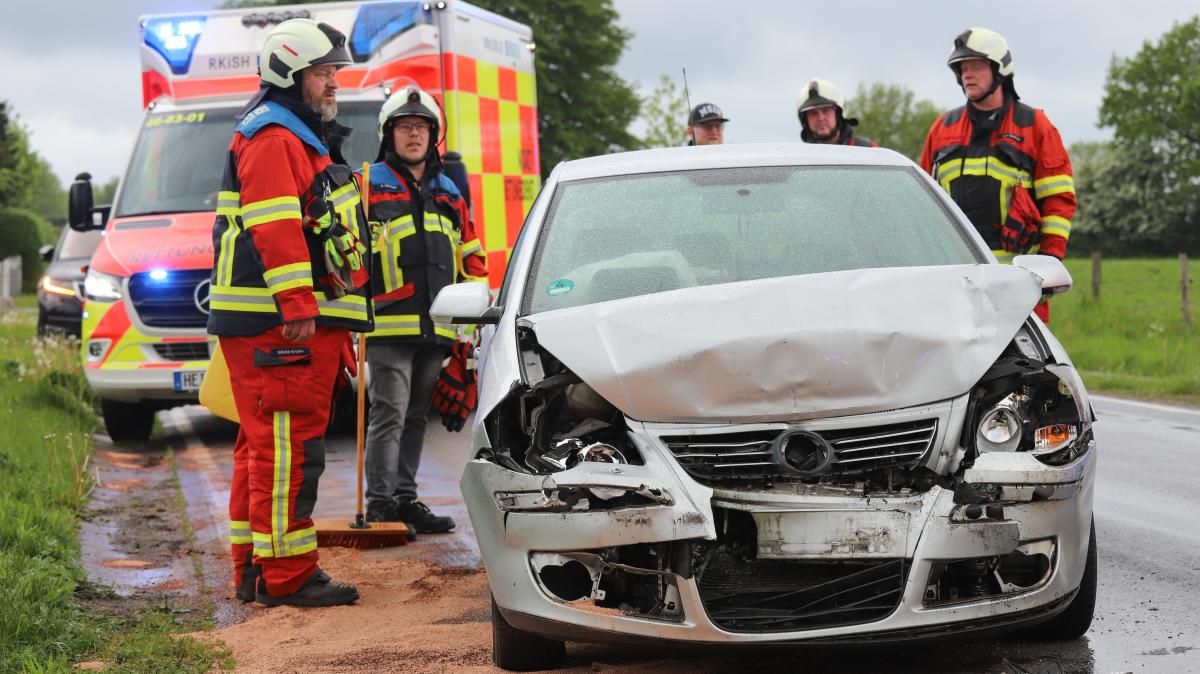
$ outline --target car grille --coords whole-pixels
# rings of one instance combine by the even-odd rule
[[[701,600],[710,620],[721,628],[735,632],[773,632],[827,628],[882,620],[893,612],[902,598],[908,565],[905,559],[858,561],[791,561],[769,560],[745,561],[733,554],[719,552],[712,556],[697,581]]]
[[[732,480],[773,479],[784,474],[772,458],[772,445],[785,430],[763,430],[709,435],[665,436],[660,438],[686,471],[698,480],[705,483]],[[928,451],[936,436],[937,419],[924,420],[858,428],[822,430],[816,433],[832,445],[836,458],[833,473],[868,470],[885,467],[911,467]]]
[[[210,344],[206,341],[194,342],[161,343],[152,345],[159,357],[169,361],[197,361],[210,359]]]
[[[191,270],[169,271],[167,277],[161,280],[151,279],[148,272],[134,274],[129,281],[130,300],[142,323],[148,326],[164,328],[199,328],[207,326],[207,302],[203,312],[196,304],[197,286],[203,283],[207,286],[212,270]]]

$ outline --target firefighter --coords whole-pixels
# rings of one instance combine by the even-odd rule
[[[702,145],[719,145],[724,143],[723,136],[723,130],[726,123],[730,120],[724,116],[720,108],[710,103],[701,103],[691,110],[689,115],[687,128],[688,140],[687,146]]]
[[[355,586],[335,582],[319,569],[316,532],[311,518],[325,459],[324,437],[335,381],[349,362],[350,331],[371,330],[372,318],[367,291],[369,234],[351,169],[331,161],[327,138],[347,135],[336,123],[336,71],[351,63],[343,34],[326,24],[307,19],[291,19],[270,30],[260,55],[260,91],[241,112],[229,147],[213,233],[215,260],[211,281],[209,332],[218,336],[228,367],[241,425],[235,446],[230,501],[231,537],[237,598],[271,605],[326,606],[351,603],[359,597]]]
[[[1059,134],[1044,112],[1020,101],[1014,85],[1014,63],[1008,44],[1000,34],[984,28],[972,28],[957,36],[948,63],[966,97],[966,104],[943,114],[930,128],[919,163],[950,195],[975,226],[998,260],[1008,264],[1015,255],[1032,252],[1063,259],[1077,202],[1070,161]],[[1042,320],[1049,322],[1049,305],[1043,300],[1035,309]]]
[[[420,533],[449,532],[456,524],[451,517],[435,514],[417,498],[416,480],[433,390],[444,361],[457,339],[454,326],[432,322],[428,311],[441,288],[460,281],[483,281],[487,274],[485,254],[475,233],[467,205],[454,183],[444,172],[437,145],[443,127],[440,106],[430,94],[410,85],[394,93],[386,101],[379,115],[380,148],[376,163],[370,167],[369,215],[376,232],[372,288],[377,330],[368,336],[366,357],[371,373],[369,387],[371,406],[367,436],[365,466],[369,521],[404,521]]]
[[[858,119],[845,116],[845,101],[839,89],[830,82],[814,78],[797,100],[797,113],[802,127],[801,138],[805,143],[835,144],[868,147],[878,147],[877,143],[869,139],[855,136],[853,129],[858,123]]]

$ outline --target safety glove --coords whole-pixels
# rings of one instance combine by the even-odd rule
[[[366,252],[365,245],[351,232],[344,230],[329,237],[324,244],[325,248],[332,262],[339,267],[348,266],[351,271],[360,271],[363,267],[363,257]]]
[[[456,341],[452,349],[448,364],[443,368],[435,384],[432,399],[433,406],[441,414],[443,425],[451,432],[460,431],[464,426],[471,412],[477,407],[477,387],[476,372],[467,365],[473,346],[470,342]]]

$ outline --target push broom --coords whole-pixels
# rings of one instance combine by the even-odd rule
[[[365,339],[363,333],[357,335],[357,361],[358,383],[356,394],[357,496],[357,508],[354,520],[348,523],[339,518],[327,518],[316,522],[318,546],[348,547],[360,549],[380,548],[403,545],[416,537],[403,522],[380,522],[368,523],[364,517],[363,494],[365,423]],[[363,163],[361,199],[365,219],[369,206],[369,163]]]

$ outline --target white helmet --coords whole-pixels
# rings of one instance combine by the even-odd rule
[[[415,116],[425,118],[432,124],[431,135],[432,142],[436,144],[443,126],[441,118],[441,109],[436,100],[433,96],[413,84],[402,88],[393,93],[385,102],[381,109],[378,119],[378,133],[380,140],[384,140],[386,130],[393,119],[403,116]]]
[[[351,64],[352,60],[345,47],[346,39],[345,35],[328,24],[305,18],[295,18],[280,23],[267,34],[260,56],[259,68],[261,82],[286,89],[296,83],[295,74],[306,67],[321,65],[333,65],[340,68]]]
[[[832,106],[837,106],[845,115],[845,100],[839,89],[830,82],[818,79],[813,79],[797,99],[797,113],[803,120],[803,113],[811,109]]]
[[[976,27],[967,30],[957,36],[954,41],[954,49],[947,61],[948,66],[958,74],[960,72],[957,66],[962,61],[974,59],[988,60],[996,66],[998,75],[1008,78],[1014,74],[1013,58],[1007,42],[1003,36],[998,33],[985,28]]]

